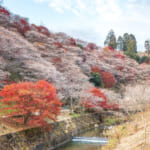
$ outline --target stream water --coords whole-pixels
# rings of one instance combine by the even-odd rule
[[[77,140],[79,136],[81,139],[81,141],[76,142],[78,141],[74,140],[73,141],[68,143],[61,147],[55,150],[101,150],[102,145],[106,143],[107,139],[103,137],[105,136],[102,135],[102,130],[98,128],[94,128],[96,129],[93,129],[82,134],[78,135]],[[100,139],[101,142],[96,142],[98,141],[94,139],[97,139],[94,137],[97,137],[98,139],[98,140]],[[94,140],[91,141],[91,139],[92,139]],[[83,141],[82,139],[83,136]],[[100,137],[99,139],[98,137]],[[89,138],[90,140],[88,140]]]

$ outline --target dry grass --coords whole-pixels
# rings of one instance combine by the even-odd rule
[[[148,111],[134,115],[130,118],[134,119],[130,122],[114,127],[113,129],[106,132],[106,136],[107,134],[110,140],[109,142],[104,148],[103,146],[102,150],[150,150],[150,112],[148,109]]]

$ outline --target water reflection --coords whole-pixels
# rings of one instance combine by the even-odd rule
[[[71,142],[65,145],[66,146],[61,147],[58,149],[56,150],[100,150],[101,149],[101,145],[97,144],[93,144],[83,143],[75,142]]]

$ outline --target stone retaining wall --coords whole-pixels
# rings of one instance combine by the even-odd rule
[[[39,128],[35,128],[29,129],[15,133],[4,135],[0,137],[0,150],[51,150],[65,143],[70,141],[72,138],[74,136],[91,128],[95,126],[94,125],[99,123],[100,122],[91,115],[83,115],[78,117],[73,117],[64,121],[57,122],[52,125],[52,131],[50,132],[46,131],[44,132]]]

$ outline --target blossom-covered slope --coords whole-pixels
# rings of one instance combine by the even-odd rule
[[[86,42],[80,40],[76,40],[62,33],[54,33],[44,34],[42,33],[43,29],[39,32],[36,27],[32,25],[30,29],[23,34],[19,33],[17,29],[9,15],[4,14],[0,12],[0,81],[6,80],[6,76],[13,78],[19,78],[22,80],[26,80],[35,81],[41,79],[45,79],[53,83],[57,87],[59,96],[61,100],[72,99],[79,99],[83,92],[88,88],[95,85],[89,82],[90,77],[92,68],[96,66],[101,72],[107,71],[113,74],[115,78],[115,83],[130,82],[140,80],[145,80],[149,78],[150,72],[150,67],[147,65],[140,65],[135,61],[123,55],[123,53],[112,49],[109,47],[103,49],[91,43],[89,44]],[[0,86],[3,86],[3,82],[1,82]],[[17,15],[13,18],[16,19]]]

